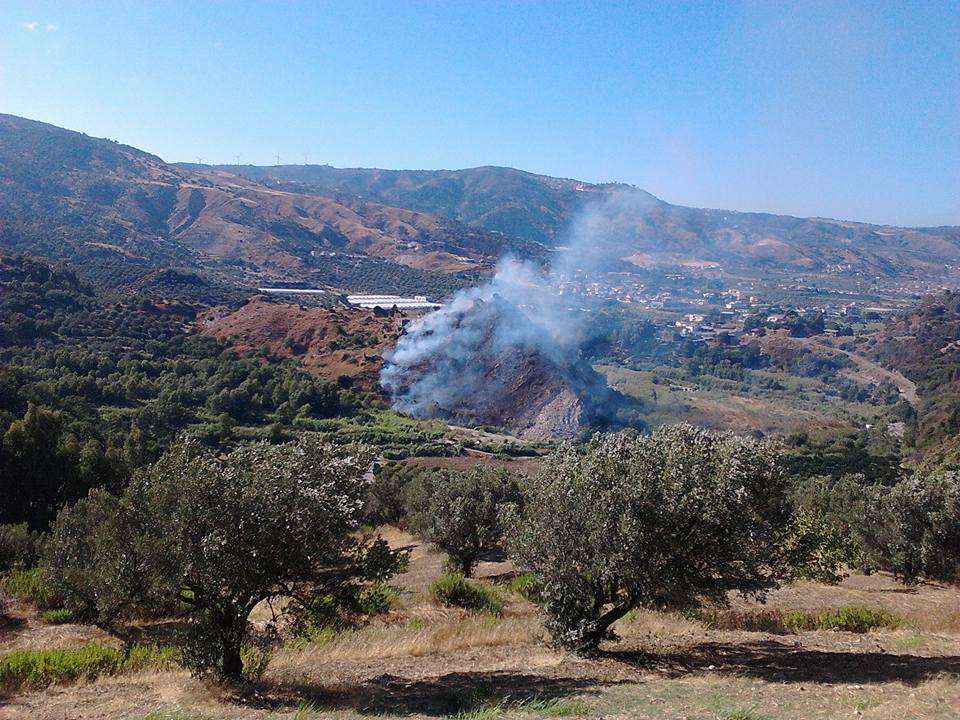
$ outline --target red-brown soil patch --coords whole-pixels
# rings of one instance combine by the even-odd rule
[[[343,375],[351,378],[357,387],[367,390],[376,389],[382,362],[382,353],[391,347],[402,330],[403,314],[378,313],[373,310],[339,305],[328,307],[306,307],[298,304],[274,302],[263,296],[255,296],[246,305],[232,312],[220,309],[209,312],[197,321],[203,333],[228,342],[240,353],[265,353],[271,356],[297,359],[311,374],[333,382]]]

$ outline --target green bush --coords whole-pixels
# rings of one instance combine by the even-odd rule
[[[374,616],[385,614],[395,607],[399,600],[399,594],[397,590],[383,583],[378,583],[365,588],[358,593],[356,602],[358,611],[363,615]]]
[[[511,579],[509,586],[510,590],[524,598],[533,602],[537,602],[539,598],[539,583],[533,574],[528,573],[517,576]]]
[[[39,558],[41,537],[38,533],[30,532],[26,523],[0,525],[0,573],[14,568],[23,569],[35,566]]]
[[[62,605],[62,600],[57,592],[53,590],[45,578],[43,573],[38,567],[27,570],[21,570],[15,569],[0,581],[0,587],[10,595],[31,602],[40,610],[51,609],[59,609]]]
[[[475,611],[489,612],[498,616],[502,611],[504,603],[497,589],[488,585],[471,581],[461,574],[457,573],[444,574],[430,585],[430,592],[440,605],[451,607],[459,607]]]
[[[40,614],[40,619],[43,623],[53,625],[63,624],[72,622],[74,618],[72,611],[68,609],[55,609],[45,611]]]
[[[74,648],[30,649],[16,650],[0,654],[0,690],[8,692],[23,688],[40,688],[55,684],[64,684],[127,671],[137,671],[149,669],[167,669],[176,666],[178,654],[175,648],[160,648],[149,646],[135,647],[126,655],[122,650],[94,643]]]
[[[241,648],[241,655],[243,666],[243,678],[250,682],[260,681],[265,673],[271,658],[271,654],[269,650],[265,650],[250,644],[244,644]]]
[[[903,625],[903,620],[897,616],[882,609],[859,606],[848,606],[835,610],[826,610],[815,613],[803,611],[791,611],[783,614],[783,625],[792,631],[815,630],[837,630],[856,633],[864,633],[880,628],[895,628]]]

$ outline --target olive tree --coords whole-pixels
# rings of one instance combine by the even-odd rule
[[[481,553],[496,546],[504,536],[499,516],[505,507],[518,504],[522,499],[516,478],[504,470],[479,466],[465,472],[439,472],[419,475],[406,488],[407,515],[412,530],[447,553],[451,569],[470,577]]]
[[[649,436],[629,437],[623,433],[598,436],[585,448],[563,445],[546,460],[539,475],[525,487],[525,510],[507,513],[509,549],[518,566],[538,576],[547,626],[558,643],[584,651],[596,647],[614,622],[636,607],[684,607],[706,600],[724,603],[730,590],[760,597],[788,574],[798,552],[786,543],[792,532],[791,514],[785,498],[785,482],[774,446],[758,441],[684,426],[661,428]]]
[[[309,593],[340,594],[369,578],[383,579],[396,557],[380,542],[356,537],[367,489],[364,475],[374,456],[370,449],[354,446],[334,447],[306,438],[284,445],[251,444],[218,458],[194,442],[182,441],[137,476],[118,498],[99,490],[59,515],[44,551],[44,565],[49,581],[63,593],[68,607],[103,624],[146,611],[160,612],[186,606],[189,619],[188,659],[199,672],[214,671],[226,678],[237,679],[242,673],[241,648],[249,614],[259,602],[276,595],[299,597]]]
[[[960,582],[960,474],[952,472],[929,475],[919,474],[901,481],[892,487],[879,486],[866,489],[862,522],[855,527],[855,534],[879,566],[889,569],[905,581],[914,582],[922,577],[947,582]]]

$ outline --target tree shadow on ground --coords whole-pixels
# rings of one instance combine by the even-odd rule
[[[706,671],[752,677],[774,682],[856,683],[861,684],[896,682],[915,684],[940,676],[960,677],[960,656],[936,656],[930,657],[880,652],[857,652],[809,650],[769,640],[734,643],[702,643],[680,652],[663,654],[610,650],[602,653],[601,657],[630,665],[634,668],[657,672],[674,677]]]
[[[605,681],[595,677],[561,678],[525,673],[499,672],[455,672],[436,677],[413,679],[386,674],[354,684],[345,684],[323,688],[316,685],[285,683],[257,694],[264,706],[274,710],[283,705],[294,706],[306,700],[325,710],[350,710],[363,714],[378,715],[385,714],[447,716],[488,707],[520,706],[533,701],[548,702],[572,695],[599,691],[602,687],[618,684],[625,681]],[[251,700],[248,696],[243,701],[248,707]]]

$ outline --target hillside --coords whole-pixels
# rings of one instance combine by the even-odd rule
[[[391,347],[402,330],[403,315],[345,306],[323,307],[305,307],[294,304],[271,302],[263,296],[255,296],[244,306],[232,312],[223,309],[211,310],[198,319],[201,332],[230,343],[231,347],[244,354],[265,352],[272,357],[296,359],[311,374],[324,379],[354,386],[368,391],[376,390],[382,361],[381,354]]]
[[[484,294],[460,300],[412,324],[385,358],[386,364],[380,380],[395,409],[422,419],[439,419],[459,426],[493,426],[527,439],[572,438],[601,426],[644,425],[638,416],[642,405],[607,387],[605,379],[580,357],[575,347],[565,345],[527,317],[506,295],[490,290]]]
[[[440,215],[462,223],[550,245],[566,245],[570,224],[590,204],[628,195],[634,199],[623,215],[622,231],[612,241],[614,254],[641,266],[660,265],[702,266],[717,263],[734,275],[798,271],[855,275],[913,276],[932,273],[939,276],[952,269],[944,266],[960,255],[960,227],[910,229],[820,218],[801,218],[763,213],[749,213],[671,205],[645,192],[620,184],[595,184],[528,173],[509,168],[483,167],[452,171],[405,171],[286,165],[274,167],[218,166],[218,170],[232,172],[276,189],[334,195],[339,198],[362,198]]]
[[[509,251],[528,256],[543,256],[542,248],[421,212],[359,200],[341,200],[268,188],[223,172],[197,172],[169,165],[157,157],[131,147],[9,115],[0,115],[0,244],[2,248],[106,268],[124,268],[113,273],[121,284],[165,268],[199,269],[220,278],[249,286],[268,278],[325,281],[330,266],[388,263],[394,273],[402,275],[405,268],[436,274],[484,271],[499,256]]]
[[[960,380],[957,370],[960,359],[960,293],[951,291],[925,298],[919,306],[888,321],[883,329],[860,343],[859,350],[886,367],[898,371],[915,383],[918,400],[915,412],[906,413],[908,434],[907,439],[918,457],[925,457],[931,462],[938,462],[948,456],[960,457],[957,451],[957,436],[960,432]]]
[[[668,204],[643,191],[622,184],[594,184],[493,167],[451,171],[395,171],[314,166],[208,166],[171,164],[135,148],[10,115],[0,115],[0,248],[76,262],[90,280],[127,289],[154,282],[147,277],[159,270],[196,271],[209,287],[202,295],[224,299],[230,286],[250,288],[265,280],[294,280],[355,290],[425,289],[433,295],[444,296],[486,271],[505,253],[548,262],[551,246],[565,247],[599,215],[603,221],[602,237],[587,236],[590,256],[616,262],[619,269],[661,267],[718,267],[731,276],[762,278],[797,274],[831,275],[846,281],[858,277],[953,278],[960,249],[960,228],[899,228],[833,220],[691,208]]]

